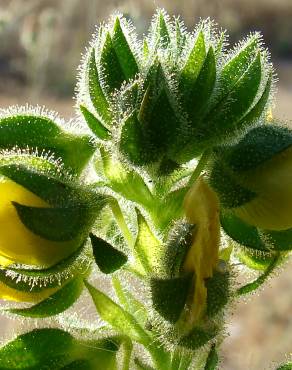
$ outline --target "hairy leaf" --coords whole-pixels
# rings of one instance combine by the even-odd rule
[[[34,318],[42,318],[56,315],[64,311],[70,307],[79,297],[83,289],[83,280],[80,276],[67,283],[55,293],[46,299],[35,305],[28,308],[11,308],[7,310],[8,312],[22,316]]]
[[[72,169],[79,174],[83,169],[94,152],[95,148],[90,136],[86,135],[78,136],[64,131],[52,120],[43,116],[27,114],[21,114],[8,117],[0,118],[0,149],[12,149],[16,147],[23,149],[31,148],[32,149],[37,149],[39,153],[53,153],[56,158],[61,158],[64,165]]]
[[[127,256],[123,253],[115,248],[110,244],[104,240],[92,234],[90,234],[91,243],[92,245],[94,258],[96,263],[101,271],[106,274],[110,274],[119,269],[127,262]]]
[[[80,109],[84,117],[86,122],[91,130],[98,138],[102,140],[109,140],[111,135],[109,130],[100,122],[100,120],[85,107],[81,105],[80,104]]]
[[[136,341],[145,345],[149,342],[149,338],[145,332],[141,327],[136,320],[131,314],[127,312],[113,301],[106,295],[85,281],[85,284],[91,295],[97,311],[102,319],[107,322],[116,330],[120,333],[124,335],[129,336],[132,340]]]

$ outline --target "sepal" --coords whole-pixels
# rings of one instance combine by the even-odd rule
[[[177,322],[185,306],[189,292],[190,287],[192,282],[192,275],[187,275],[185,276],[168,279],[162,279],[152,278],[150,282],[151,291],[152,299],[152,303],[155,310],[167,321],[171,323]]]
[[[64,129],[64,122],[55,115],[36,110],[35,114],[33,109],[19,109],[19,112],[12,113],[8,112],[0,117],[0,149],[10,150],[16,148],[27,150],[28,147],[32,151],[36,150],[40,153],[51,153],[56,159],[61,158],[64,165],[79,175],[95,151],[95,147],[91,137],[87,135],[77,135],[69,132]]]
[[[51,369],[58,370],[70,369],[83,370],[95,370],[97,366],[105,370],[110,370],[117,367],[117,352],[122,342],[121,338],[117,337],[112,337],[89,341],[77,339],[67,332],[59,329],[49,328],[35,329],[32,331],[21,335],[12,341],[3,346],[0,350],[0,365],[1,369],[12,370],[16,368],[20,369],[41,370]]]
[[[52,266],[76,251],[85,241],[98,214],[107,202],[104,195],[98,194],[87,185],[83,184],[76,178],[66,172],[60,163],[33,155],[18,153],[8,153],[0,158],[1,192],[1,222],[6,225],[0,237],[1,241],[0,256],[16,263],[23,263],[27,265],[32,265],[44,268]]]
[[[30,307],[22,308],[10,308],[5,311],[11,314],[15,314],[20,316],[34,318],[43,318],[53,316],[63,312],[75,303],[80,296],[83,290],[83,277],[76,277],[76,278],[68,282],[62,287],[54,293],[47,298],[36,304]]]
[[[122,252],[114,247],[110,244],[104,240],[98,237],[93,234],[90,234],[91,243],[92,245],[94,258],[97,265],[102,272],[106,274],[110,274],[119,269],[126,263],[128,259],[126,255]]]

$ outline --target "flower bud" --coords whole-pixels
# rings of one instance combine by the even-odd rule
[[[82,134],[76,136],[76,132],[72,132],[72,127],[66,126],[65,121],[60,118],[53,112],[48,112],[43,108],[26,106],[17,108],[12,107],[7,110],[1,110],[0,115],[0,150],[13,150],[16,148],[20,150],[30,150],[42,154],[46,153],[55,158],[60,158],[64,166],[72,172],[79,175],[82,171],[95,151],[95,146],[90,136]]]
[[[216,29],[210,21],[202,21],[197,27],[195,33],[186,32],[184,25],[176,20],[170,20],[166,13],[160,10],[154,17],[148,34],[143,41],[144,48],[141,48],[136,35],[124,17],[114,17],[110,23],[100,28],[92,43],[88,54],[84,61],[78,87],[78,104],[86,122],[101,142],[112,136],[116,140],[106,145],[114,145],[126,159],[138,166],[155,163],[161,173],[173,171],[178,165],[189,161],[198,156],[206,149],[235,137],[265,114],[269,100],[273,73],[259,33],[252,35],[228,53],[224,49],[224,34],[217,34]]]
[[[285,127],[270,124],[257,127],[249,132],[235,145],[228,147],[216,149],[215,158],[210,171],[209,182],[212,187],[217,193],[225,214],[225,225],[229,228],[240,230],[244,233],[248,232],[254,234],[249,247],[265,250],[265,243],[282,245],[281,249],[287,249],[289,246],[283,247],[283,235],[287,236],[291,241],[292,215],[291,217],[292,201],[292,131]],[[248,241],[243,244],[247,245]]]
[[[39,157],[18,155],[2,159],[0,165],[0,197],[1,201],[0,214],[0,220],[2,227],[0,238],[0,252],[2,265],[11,263],[31,265],[43,268],[52,266],[69,256],[83,244],[87,237],[97,215],[104,203],[104,199],[86,187],[79,184],[74,179],[66,178],[57,165]]]

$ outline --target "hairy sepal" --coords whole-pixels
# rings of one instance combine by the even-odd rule
[[[41,153],[48,152],[52,154],[57,158],[61,158],[64,165],[78,174],[81,172],[95,151],[95,147],[90,136],[86,135],[77,135],[67,132],[51,118],[45,116],[37,115],[29,113],[17,114],[0,118],[0,130],[1,134],[0,145],[0,149],[12,149],[16,147],[20,149],[24,149],[31,148],[37,150]]]

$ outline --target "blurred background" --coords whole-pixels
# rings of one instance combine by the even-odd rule
[[[279,79],[279,86],[274,114],[286,121],[292,120],[292,0],[123,0],[0,0],[0,107],[4,108],[14,104],[40,104],[57,111],[67,119],[74,115],[72,99],[80,57],[97,25],[108,18],[113,11],[121,11],[132,20],[140,34],[146,33],[152,13],[156,7],[163,7],[171,14],[180,15],[190,30],[200,18],[211,17],[223,28],[228,30],[232,44],[251,31],[261,31],[270,50]],[[276,278],[258,295],[232,308],[227,322],[226,339],[223,347],[222,370],[255,370],[274,369],[277,363],[285,359],[285,355],[292,352],[292,264],[288,263],[283,272]],[[3,319],[0,322],[0,337],[6,337],[8,332],[15,330],[15,322]]]

